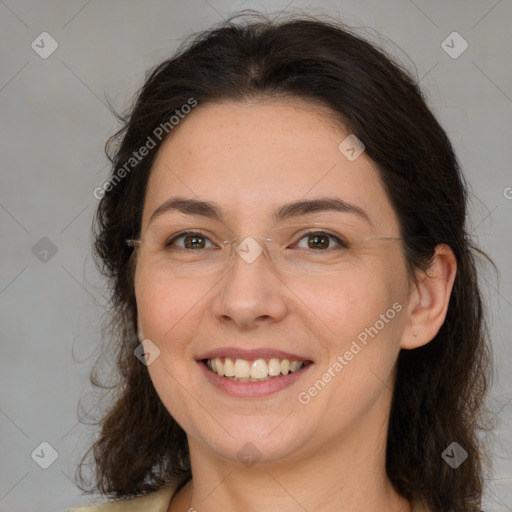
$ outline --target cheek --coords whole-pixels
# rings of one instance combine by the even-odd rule
[[[135,280],[135,290],[139,320],[142,327],[144,336],[162,344],[196,318],[197,314],[201,310],[202,300],[206,298],[209,289],[195,279],[184,280],[180,279],[170,279],[167,273],[147,269],[143,264],[136,269]]]
[[[357,388],[370,374],[370,370],[386,379],[391,371],[399,351],[402,331],[404,327],[407,296],[407,283],[405,267],[400,259],[376,258],[368,265],[348,273],[339,279],[339,285],[324,289],[316,288],[310,298],[314,313],[321,318],[325,336],[323,340],[329,355],[328,367],[341,356],[348,361],[342,372]]]
[[[190,397],[184,390],[184,386],[189,387],[191,368],[195,363],[188,352],[190,339],[194,336],[201,317],[201,299],[205,294],[205,289],[192,282],[187,284],[182,281],[168,278],[163,272],[159,273],[139,265],[135,275],[135,289],[139,323],[142,328],[144,338],[152,341],[160,351],[158,358],[148,366],[150,377],[156,390],[162,401],[175,420],[188,431],[194,428],[194,422],[190,420]]]
[[[348,334],[354,335],[352,329],[363,328],[374,324],[380,314],[384,314],[397,301],[403,305],[407,290],[405,272],[400,262],[387,261],[381,258],[377,258],[363,265],[355,266],[344,273],[322,282],[311,283],[301,287],[295,287],[294,291],[297,297],[307,305],[311,311],[338,335],[343,337]]]
[[[380,274],[380,278],[358,276],[347,280],[338,291],[326,295],[319,310],[323,313],[323,321],[330,329],[324,329],[325,335],[320,337],[326,349],[326,357],[318,369],[318,373],[310,384],[316,386],[317,379],[328,383],[321,395],[311,410],[320,415],[332,416],[333,421],[343,424],[365,414],[386,389],[391,387],[391,376],[400,348],[400,335],[403,328],[405,307],[401,294],[394,284]],[[318,387],[324,388],[321,382]],[[316,393],[315,389],[310,388],[312,392]]]

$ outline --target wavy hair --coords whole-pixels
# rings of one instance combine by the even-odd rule
[[[398,216],[409,271],[428,270],[437,244],[449,244],[457,259],[457,273],[445,321],[435,338],[423,347],[399,352],[395,388],[390,414],[386,456],[386,473],[397,491],[409,500],[422,499],[434,511],[479,511],[483,492],[485,448],[477,432],[484,426],[484,399],[489,385],[491,364],[490,347],[476,265],[482,253],[472,242],[467,231],[468,190],[451,143],[429,107],[416,79],[393,57],[337,20],[301,15],[275,19],[250,12],[247,19],[243,13],[185,40],[174,55],[149,71],[133,105],[122,119],[122,128],[107,142],[106,151],[112,164],[110,186],[104,187],[95,218],[94,245],[97,264],[111,285],[110,335],[115,348],[118,374],[115,400],[97,423],[102,429],[82,460],[79,469],[81,483],[86,481],[81,472],[89,455],[93,455],[94,483],[81,489],[117,498],[146,494],[177,480],[184,482],[191,478],[190,461],[185,433],[164,407],[153,386],[146,367],[132,355],[138,344],[131,249],[124,242],[139,235],[147,181],[161,140],[119,180],[120,170],[147,141],[149,136],[193,98],[200,104],[220,100],[245,101],[269,98],[296,99],[327,106],[341,125],[363,141]],[[444,462],[440,454],[455,440],[469,453],[469,458],[455,471]],[[102,385],[94,371],[90,379],[97,387]]]

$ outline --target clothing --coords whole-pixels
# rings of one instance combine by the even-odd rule
[[[171,486],[152,493],[148,495],[138,497],[127,500],[117,500],[96,505],[74,508],[66,512],[167,512],[171,500],[178,485],[177,483]]]
[[[74,508],[66,512],[167,512],[170,503],[178,484],[174,485],[160,490],[145,496],[138,497],[128,500],[118,500],[114,502],[109,502],[96,505]],[[412,512],[429,512],[426,506],[420,503],[413,504]]]

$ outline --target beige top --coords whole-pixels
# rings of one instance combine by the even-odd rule
[[[127,500],[117,500],[96,505],[74,508],[67,511],[68,512],[154,512],[167,512],[169,505],[179,483],[173,485],[147,495],[134,498]]]
[[[170,503],[178,484],[168,487],[147,495],[126,500],[117,500],[96,505],[74,508],[67,511],[68,512],[159,512],[167,512]],[[429,512],[428,508],[423,504],[417,503],[413,505],[412,512]]]

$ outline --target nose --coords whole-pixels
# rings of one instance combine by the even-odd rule
[[[254,239],[247,238],[241,241],[237,250],[233,256],[233,260],[229,269],[220,284],[220,290],[213,303],[215,317],[220,321],[226,323],[231,322],[241,329],[248,330],[256,327],[262,323],[270,323],[282,320],[287,312],[286,287],[272,266],[270,256],[263,246],[257,245]]]

